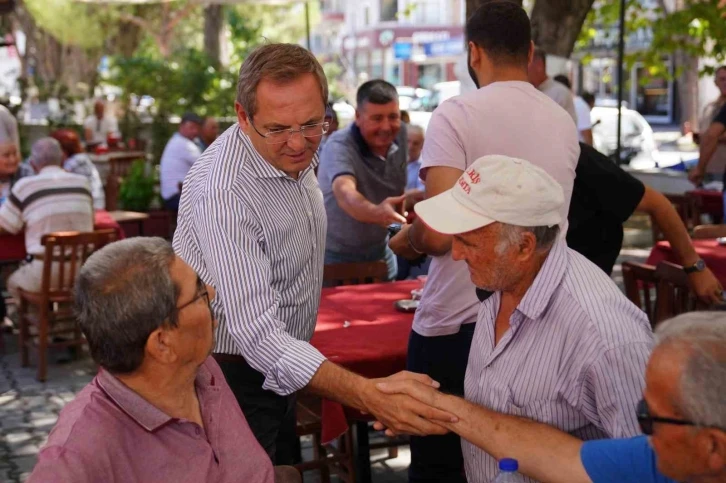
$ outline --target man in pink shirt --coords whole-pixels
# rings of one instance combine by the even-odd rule
[[[203,283],[190,267],[175,255],[170,244],[159,238],[132,238],[109,245],[90,257],[81,270],[76,287],[76,307],[79,323],[87,339],[92,357],[100,367],[98,374],[61,413],[29,481],[34,482],[234,482],[261,483],[301,481],[299,474],[291,467],[273,467],[269,458],[252,434],[245,418],[219,367],[210,355],[214,342],[213,332],[216,324],[209,305],[216,291]]]
[[[429,123],[422,155],[421,177],[425,182],[425,196],[430,198],[450,189],[479,157],[496,154],[528,160],[545,171],[561,185],[565,199],[561,212],[563,222],[560,228],[563,238],[567,230],[567,216],[580,149],[572,120],[566,111],[528,82],[528,66],[534,51],[529,20],[525,11],[513,2],[493,1],[482,4],[466,23],[469,54],[469,68],[478,90],[447,100],[436,109]],[[443,391],[462,396],[464,392],[464,378],[477,315],[480,305],[465,262],[453,260],[451,256],[452,237],[436,233],[418,219],[413,224],[407,225],[389,243],[395,254],[416,260],[423,252],[433,257],[421,302],[415,316],[408,349],[408,371],[428,374],[440,383]],[[441,436],[412,437],[409,482],[465,483],[462,454],[459,437],[450,434]]]

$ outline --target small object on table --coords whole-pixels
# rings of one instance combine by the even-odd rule
[[[395,302],[394,306],[398,312],[411,313],[417,310],[419,304],[419,300],[400,300]]]
[[[726,237],[718,237],[717,240],[718,244],[723,246],[726,245]]]
[[[347,328],[351,326],[351,322],[346,320],[346,321],[343,322],[343,327],[346,328]]]

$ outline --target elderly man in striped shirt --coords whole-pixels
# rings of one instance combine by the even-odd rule
[[[276,464],[293,464],[296,453],[294,392],[304,388],[374,415],[395,429],[416,434],[447,432],[429,421],[432,417],[450,421],[453,416],[429,407],[407,396],[388,397],[375,389],[375,381],[362,378],[331,363],[309,343],[314,331],[321,292],[326,229],[324,202],[314,171],[318,163],[317,149],[329,126],[324,117],[328,90],[323,69],[312,54],[298,45],[266,44],[249,55],[240,70],[236,107],[238,119],[194,164],[184,182],[174,246],[176,253],[219,293],[213,307],[219,323],[215,356],[258,440]],[[429,376],[403,374],[396,378],[414,377],[434,385]]]
[[[453,236],[452,257],[465,261],[482,300],[465,378],[465,398],[495,411],[526,417],[555,426],[584,440],[638,435],[638,423],[633,410],[643,391],[645,366],[654,342],[646,316],[622,294],[614,283],[596,266],[569,248],[558,235],[564,196],[561,186],[545,171],[527,161],[503,156],[486,156],[477,160],[452,189],[418,204],[415,209],[423,222],[435,231]],[[469,482],[490,481],[497,472],[497,460],[470,443],[463,442],[463,453]]]

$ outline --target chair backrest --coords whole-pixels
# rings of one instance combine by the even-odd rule
[[[686,227],[690,232],[700,223],[701,213],[701,198],[690,193],[686,193],[683,195],[665,194],[666,198],[671,202]],[[651,225],[654,242],[656,242],[664,239],[663,233],[657,225],[651,215]]]
[[[631,301],[645,312],[652,326],[654,326],[656,321],[657,288],[656,267],[635,262],[626,261],[622,263],[622,272],[626,295]]]
[[[54,302],[67,301],[71,295],[77,274],[81,266],[92,253],[107,244],[116,240],[116,231],[111,228],[92,232],[57,232],[44,235],[41,240],[41,244],[45,246],[43,273],[41,293],[46,302]]]
[[[683,313],[694,311],[700,308],[697,297],[691,290],[689,282],[688,276],[684,271],[682,266],[667,262],[662,262],[657,265],[655,272],[657,280],[657,303],[655,321],[656,324],[660,322],[671,318]]]
[[[385,281],[388,275],[388,269],[386,263],[381,261],[374,262],[354,263],[329,264],[324,266],[323,282],[325,286],[355,285],[369,283],[377,283]]]

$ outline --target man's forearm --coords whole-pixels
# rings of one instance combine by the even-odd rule
[[[718,136],[714,136],[707,133],[702,136],[699,148],[699,158],[698,167],[701,171],[705,172],[705,171],[717,148],[718,144]]]
[[[451,250],[452,236],[443,235],[430,230],[418,217],[413,223],[410,229],[410,240],[416,250],[432,256],[443,256]]]
[[[347,406],[355,408],[359,410],[366,410],[363,400],[360,396],[361,392],[361,387],[367,380],[361,376],[347,370],[327,360],[321,364],[321,365],[306,388],[311,391],[325,398],[337,401]]]
[[[356,190],[348,190],[336,196],[339,206],[350,216],[361,223],[376,224],[379,219],[378,206],[372,203],[364,197],[361,193]]]
[[[444,425],[496,459],[513,458],[518,461],[520,473],[541,481],[556,481],[564,483],[589,483],[590,480],[581,462],[580,453],[582,441],[553,427],[526,419],[494,412],[454,396],[442,395],[436,406],[458,416],[459,422]]]
[[[643,210],[639,204],[639,209],[650,214],[655,222],[663,233],[682,265],[687,266],[693,265],[697,261],[699,257],[694,248],[689,234],[682,220],[670,202],[665,196],[658,192],[649,188],[645,196],[651,199]]]

